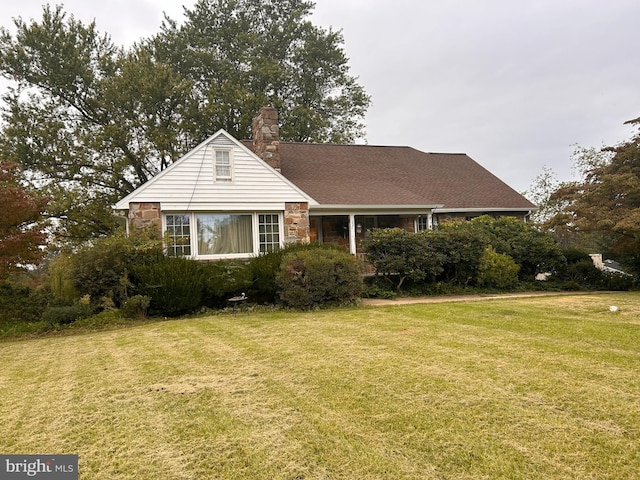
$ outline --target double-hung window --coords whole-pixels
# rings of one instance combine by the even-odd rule
[[[233,179],[233,162],[231,150],[217,149],[215,150],[214,165],[214,174],[216,182],[231,182]]]

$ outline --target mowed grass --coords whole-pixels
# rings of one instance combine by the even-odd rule
[[[0,453],[78,453],[81,479],[614,479],[636,479],[640,474],[640,293],[624,293],[345,309],[305,313],[249,313],[163,322],[105,332],[0,343]],[[610,312],[609,305],[617,305],[620,311]]]

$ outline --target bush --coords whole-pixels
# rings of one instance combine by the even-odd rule
[[[364,278],[364,290],[362,296],[366,298],[393,299],[397,297],[397,291],[388,281],[380,281],[383,279],[378,276],[373,276]]]
[[[533,281],[537,273],[555,272],[567,263],[553,237],[549,234],[542,231],[532,224],[525,223],[513,217],[504,216],[496,219],[485,214],[468,222],[457,222],[449,224],[443,224],[440,229],[447,232],[453,230],[472,232],[484,239],[484,246],[491,244],[497,253],[508,255],[520,266],[519,279],[526,281]]]
[[[139,295],[135,295],[125,301],[120,312],[127,318],[142,319],[146,318],[148,308],[150,304],[151,298],[147,296]]]
[[[403,283],[407,280],[415,281],[432,280],[442,271],[442,265],[445,256],[435,248],[433,244],[428,241],[430,232],[416,233],[410,233],[399,228],[390,229],[373,229],[362,243],[362,251],[367,254],[367,260],[376,268],[376,272],[385,276],[389,279],[397,278],[396,290],[400,291]]]
[[[89,295],[92,301],[105,303],[105,299],[110,299],[116,307],[120,307],[129,296],[131,285],[129,271],[137,265],[144,265],[154,262],[162,253],[162,247],[160,241],[142,233],[128,237],[120,232],[108,237],[99,239],[79,250],[72,258],[70,276],[74,279],[75,289],[82,295]]]
[[[88,302],[84,302],[80,301],[72,305],[64,306],[57,306],[51,307],[45,310],[42,315],[42,320],[53,326],[56,325],[64,325],[69,324],[81,319],[88,318],[94,312]]]
[[[201,303],[205,306],[211,308],[218,308],[227,306],[227,302],[228,298],[242,292],[246,292],[251,285],[251,272],[249,266],[246,262],[228,261],[222,261],[201,264],[203,279],[203,294]]]
[[[604,272],[603,278],[604,282],[603,288],[607,290],[618,291],[627,291],[635,288],[637,284],[633,276],[629,275],[611,272]]]
[[[43,313],[52,299],[43,289],[19,285],[8,282],[2,282],[0,285],[0,322],[12,323],[17,322],[35,322],[40,321]]]
[[[314,248],[287,253],[283,258],[276,280],[278,287],[280,300],[286,305],[293,308],[306,309],[323,305],[336,305],[352,303],[359,299],[363,290],[362,263],[356,258],[341,248]]]
[[[520,268],[510,256],[498,253],[491,247],[487,247],[480,259],[478,271],[478,286],[503,289],[514,288],[518,282],[518,272]]]
[[[441,274],[437,275],[437,280],[456,285],[467,286],[471,283],[475,283],[477,279],[480,260],[488,244],[487,238],[482,232],[464,228],[453,228],[450,223],[444,229],[428,232],[427,238],[434,248],[443,258]]]
[[[137,265],[132,268],[131,276],[133,283],[139,294],[151,297],[149,309],[150,314],[154,315],[171,317],[191,313],[201,306],[201,302],[203,287],[203,272],[201,266],[196,261],[179,257],[168,257],[159,255],[154,262],[146,265]]]

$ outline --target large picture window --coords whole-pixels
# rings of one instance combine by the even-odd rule
[[[220,214],[197,214],[197,231],[198,255],[217,255],[232,254],[253,253],[252,215]]]

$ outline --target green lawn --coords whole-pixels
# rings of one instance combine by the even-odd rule
[[[640,293],[623,293],[346,309],[305,313],[248,313],[147,324],[125,329],[0,343],[0,453],[78,453],[81,479],[633,479],[640,473]],[[610,312],[609,305],[617,305],[620,311]]]

